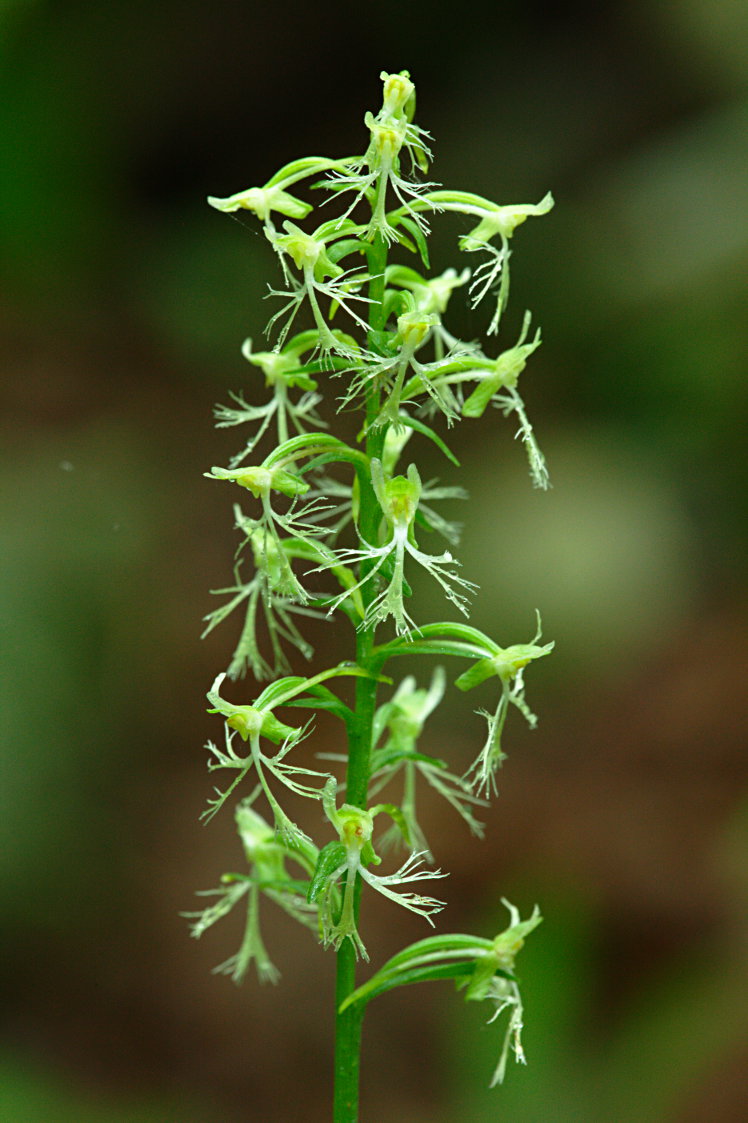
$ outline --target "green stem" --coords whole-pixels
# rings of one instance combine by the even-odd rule
[[[361,1036],[363,1011],[354,1004],[339,1014],[340,1005],[356,988],[356,951],[351,940],[345,938],[337,955],[335,1050],[333,1123],[357,1123],[358,1113]],[[357,678],[355,690],[355,724],[350,731],[346,783],[346,801],[355,806],[366,808],[369,779],[373,721],[376,708],[377,682],[374,678]],[[370,306],[370,330],[374,332],[384,330],[384,274],[387,258],[387,244],[379,234],[374,242],[369,259],[369,270],[374,275],[369,287]],[[373,544],[377,542],[382,514],[369,478],[360,478],[359,531],[364,540]],[[379,416],[380,394],[376,389],[369,392],[366,404],[366,454],[369,459],[382,456],[386,426],[372,427],[372,422]],[[360,628],[356,634],[356,663],[367,671],[372,668],[376,625]],[[365,611],[376,594],[375,581],[369,581],[360,587]],[[361,884],[359,879],[356,887],[354,908],[357,921]],[[373,562],[363,561],[360,576],[365,577]]]
[[[287,406],[287,393],[285,384],[281,381],[277,387],[278,409],[278,438],[281,445],[285,443],[288,439]]]
[[[342,1014],[336,1013],[333,1123],[355,1123],[358,1119],[359,1084],[362,1011],[352,1004]],[[351,940],[344,940],[337,954],[336,1011],[356,986],[355,976],[356,953]]]

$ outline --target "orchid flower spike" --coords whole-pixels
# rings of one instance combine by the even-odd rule
[[[493,1082],[502,1080],[510,1051],[521,1062],[522,999],[513,965],[525,938],[541,921],[537,908],[525,921],[509,903],[509,926],[492,939],[457,933],[428,936],[401,950],[357,988],[351,961],[369,956],[359,928],[359,900],[374,892],[433,924],[444,902],[422,892],[421,882],[442,878],[418,817],[424,782],[450,804],[477,838],[484,830],[476,815],[496,786],[506,715],[514,705],[533,728],[537,720],[525,700],[524,669],[553,650],[538,630],[531,642],[502,647],[465,620],[475,587],[452,555],[462,528],[442,515],[441,501],[467,497],[463,489],[419,473],[419,444],[460,468],[443,430],[495,409],[516,416],[535,485],[545,488],[549,479],[518,389],[523,370],[542,340],[527,312],[515,344],[488,355],[476,339],[459,340],[450,318],[455,298],[476,306],[487,296],[495,301],[488,331],[496,334],[509,294],[509,250],[517,227],[554,206],[550,193],[536,204],[503,205],[424,181],[429,174],[431,136],[415,123],[415,87],[408,72],[381,72],[382,107],[364,115],[365,140],[359,155],[344,158],[308,157],[287,164],[265,183],[208,203],[244,222],[242,211],[256,216],[280,272],[263,346],[247,337],[241,348],[250,387],[214,409],[218,428],[244,427],[240,451],[205,475],[233,485],[235,525],[240,537],[232,579],[205,620],[207,633],[238,610],[244,619],[232,657],[206,695],[222,736],[208,743],[208,770],[227,774],[201,818],[207,821],[231,801],[246,865],[241,873],[226,873],[192,921],[195,938],[238,905],[247,915],[240,949],[216,969],[240,983],[253,963],[261,982],[280,976],[263,941],[259,913],[267,898],[341,956],[336,1001],[336,1043],[352,1063],[336,1067],[335,1116],[355,1114],[360,1016],[368,1000],[396,986],[451,979],[470,1001],[487,1000],[508,1022]],[[497,679],[485,743],[466,773],[452,773],[452,749],[431,719],[445,692],[444,660],[464,660],[456,685],[463,692]],[[314,654],[301,625],[340,609],[350,659],[305,677],[294,664]],[[446,268],[432,277],[428,237],[433,216],[444,211],[465,216],[458,244],[478,268]],[[417,567],[426,571],[457,610],[441,623],[415,622],[406,605],[417,584]],[[291,816],[295,800],[318,801],[325,844],[315,845]],[[405,672],[394,681],[383,673],[406,656],[434,656],[438,664],[427,682]],[[297,716],[302,709],[322,716],[320,735],[330,739],[308,766],[303,755],[315,719]],[[358,413],[347,434],[335,435],[331,414],[336,407]],[[402,864],[381,867],[385,844],[405,846]],[[312,202],[319,193],[332,218],[316,222]],[[316,816],[307,802],[296,818],[311,832]],[[244,691],[236,680],[249,672],[266,683]],[[331,732],[336,720],[346,729],[347,755]],[[355,676],[355,692],[328,680]]]

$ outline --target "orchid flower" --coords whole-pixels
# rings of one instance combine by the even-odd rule
[[[283,325],[279,333],[277,347],[281,347],[294,320],[305,299],[309,302],[318,334],[318,347],[324,351],[355,357],[358,348],[352,348],[346,340],[331,330],[321,311],[318,298],[325,296],[342,309],[360,326],[366,329],[368,324],[347,302],[352,299],[369,304],[369,298],[358,294],[357,289],[370,278],[358,268],[346,271],[332,260],[327,251],[327,244],[345,235],[349,236],[359,232],[359,228],[348,223],[341,231],[340,224],[325,223],[310,235],[288,220],[282,225],[286,234],[273,236],[273,244],[278,252],[289,257],[303,276],[299,282],[293,277],[287,278],[291,286],[289,290],[269,290],[269,295],[285,298],[286,303],[269,321],[266,330],[268,335],[276,322],[283,319]]]
[[[299,435],[311,427],[315,429],[325,428],[325,423],[316,415],[315,408],[322,398],[315,391],[318,384],[301,369],[301,355],[316,348],[318,344],[318,331],[307,331],[293,337],[280,351],[253,352],[251,339],[247,339],[242,346],[242,355],[254,366],[260,368],[265,376],[265,383],[272,391],[272,398],[263,406],[249,406],[241,395],[231,394],[237,407],[219,406],[215,407],[216,424],[219,429],[247,423],[260,423],[255,433],[247,442],[245,448],[231,459],[230,465],[233,469],[248,456],[266,433],[272,421],[276,421],[276,433],[278,444],[288,440],[291,429]],[[304,392],[297,402],[292,399],[289,392],[298,388]]]
[[[538,204],[513,204],[501,206],[473,193],[452,190],[430,192],[416,205],[465,214],[478,219],[477,225],[459,240],[459,248],[466,252],[483,252],[488,256],[474,272],[470,289],[473,308],[477,307],[490,290],[497,288],[497,303],[487,334],[497,334],[500,319],[509,298],[509,242],[516,228],[529,217],[544,215],[552,209],[555,200],[549,191]],[[501,242],[498,248],[491,243],[497,236]]]
[[[284,595],[303,604],[309,601],[309,595],[293,572],[282,544],[279,530],[292,537],[313,538],[324,533],[323,529],[308,520],[328,507],[319,497],[297,507],[298,499],[309,490],[309,484],[298,476],[280,467],[260,465],[227,469],[214,466],[206,477],[235,483],[245,488],[261,501],[262,513],[260,520],[246,520],[257,542],[263,541],[263,548],[274,550],[274,561],[282,567],[284,578]],[[292,502],[285,514],[276,510],[271,501],[271,492],[277,492],[291,498]]]
[[[424,278],[416,270],[404,265],[395,265],[388,268],[386,275],[387,284],[397,286],[413,294],[415,311],[423,315],[436,317],[436,321],[433,325],[433,335],[438,345],[436,358],[443,358],[444,346],[449,350],[462,346],[457,338],[446,330],[443,320],[451,296],[455,289],[462,286],[469,280],[471,270],[465,269],[459,273],[453,268],[449,268],[439,275],[431,278]]]
[[[481,417],[489,404],[498,409],[506,416],[514,412],[520,422],[517,434],[525,446],[534,486],[544,489],[549,488],[549,478],[544,456],[538,444],[517,386],[519,376],[525,368],[528,358],[540,346],[541,340],[539,328],[531,342],[526,342],[532,316],[527,312],[516,344],[492,360],[477,350],[451,354],[441,361],[422,368],[421,375],[430,378],[433,391],[432,397],[449,389],[456,390],[461,416],[471,418]],[[414,379],[404,387],[403,395],[413,395],[419,391],[419,381]],[[465,399],[462,393],[463,384],[478,382],[476,386]]]
[[[326,785],[322,800],[325,813],[339,836],[339,841],[330,843],[320,853],[316,870],[311,882],[308,900],[321,900],[324,942],[338,948],[345,939],[350,939],[358,955],[368,960],[368,953],[357,928],[354,903],[357,875],[384,897],[425,918],[433,927],[432,913],[440,911],[445,902],[417,893],[398,891],[397,887],[424,880],[440,879],[447,875],[438,870],[419,869],[423,856],[414,852],[394,874],[376,875],[367,866],[382,863],[373,848],[372,841],[374,819],[381,812],[392,813],[396,810],[388,805],[379,805],[368,810],[344,804],[338,809],[335,800],[336,782],[331,779]],[[333,916],[330,901],[331,890],[343,876],[345,880],[341,910],[336,920]]]
[[[299,703],[299,697],[309,693],[329,678],[348,675],[359,676],[364,673],[353,664],[342,664],[309,678],[292,676],[280,679],[263,690],[252,704],[236,705],[221,697],[220,688],[227,675],[219,674],[207,696],[212,708],[207,712],[221,714],[225,723],[225,749],[220,749],[212,742],[208,742],[210,770],[224,768],[238,771],[238,775],[226,791],[219,792],[203,816],[207,821],[216,814],[228,797],[254,766],[259,784],[273,812],[276,829],[286,844],[294,846],[306,845],[308,838],[289,818],[280,806],[268,783],[267,773],[298,797],[321,799],[321,788],[309,783],[309,779],[327,781],[329,774],[290,764],[286,759],[290,751],[302,741],[309,731],[309,725],[294,727],[281,722],[272,712],[279,706]],[[233,741],[237,733],[243,742],[249,742],[250,756],[240,756],[234,747]],[[263,739],[281,747],[275,755],[269,757],[261,748]]]
[[[373,429],[389,426],[399,429],[403,426],[402,409],[418,394],[428,394],[436,408],[444,414],[450,424],[459,418],[459,405],[446,382],[432,378],[432,371],[441,371],[443,362],[453,359],[453,355],[434,364],[422,364],[415,357],[416,352],[426,344],[434,331],[439,329],[440,319],[436,313],[426,313],[415,309],[415,303],[408,293],[414,307],[397,318],[397,330],[388,341],[388,352],[383,355],[366,352],[362,353],[341,401],[340,409],[348,406],[355,398],[364,396],[373,386],[384,396],[383,404],[368,426]],[[460,344],[457,353],[464,354],[472,350]],[[407,370],[413,370],[414,376],[406,383]]]
[[[390,566],[385,587],[371,602],[363,622],[366,627],[393,616],[398,634],[404,635],[416,626],[403,605],[405,576],[404,567],[406,553],[424,568],[442,587],[447,597],[463,614],[467,614],[467,597],[476,587],[473,583],[457,575],[451,567],[459,564],[447,550],[442,555],[429,555],[420,550],[416,544],[413,529],[422,489],[420,478],[414,464],[409,465],[407,476],[397,476],[386,479],[380,461],[374,457],[371,463],[372,484],[387,526],[387,541],[381,546],[365,544],[362,548],[338,551],[336,557],[345,564],[367,560],[374,563],[355,587],[360,587],[381,571],[387,562]],[[330,614],[349,594],[349,590],[332,600],[329,608]]]
[[[483,828],[472,813],[472,806],[485,806],[485,801],[474,795],[468,783],[462,778],[451,773],[443,761],[428,756],[418,750],[417,743],[427,719],[443,698],[446,680],[443,668],[435,669],[429,689],[416,689],[416,679],[409,675],[403,680],[390,701],[379,708],[374,721],[374,743],[378,742],[384,733],[388,735],[383,747],[374,751],[372,758],[372,783],[369,794],[377,794],[399,771],[404,773],[403,796],[400,806],[407,825],[409,842],[429,860],[433,860],[432,852],[417,818],[416,803],[416,781],[419,776],[426,780],[462,817],[474,835],[482,838]],[[396,823],[385,838],[403,837]]]
[[[455,684],[460,690],[467,691],[482,683],[492,676],[497,676],[501,684],[501,694],[494,714],[483,710],[477,711],[488,720],[488,735],[481,751],[466,775],[478,793],[492,789],[496,791],[495,773],[505,757],[501,747],[501,738],[510,703],[522,713],[531,729],[536,727],[537,719],[526,703],[523,676],[525,667],[530,663],[550,653],[554,647],[553,642],[538,647],[538,641],[541,637],[541,622],[538,614],[536,634],[530,643],[513,645],[508,648],[502,648],[485,637],[485,654],[456,680]]]
[[[361,1005],[396,987],[425,981],[453,978],[457,989],[464,990],[466,1001],[488,1001],[495,1006],[489,1025],[508,1009],[510,1014],[497,1065],[490,1083],[491,1088],[503,1081],[510,1049],[518,1063],[526,1063],[521,1037],[523,1025],[523,1005],[518,982],[515,975],[515,960],[527,937],[543,921],[537,905],[527,920],[522,921],[515,906],[502,897],[502,902],[510,913],[510,925],[492,940],[463,934],[445,934],[428,937],[405,948],[390,959],[365,983],[347,997],[340,1008],[341,1012],[353,1005]]]
[[[332,170],[327,186],[337,193],[353,190],[355,198],[338,222],[344,221],[363,197],[372,196],[374,200],[372,217],[365,236],[371,240],[379,233],[388,243],[398,240],[399,235],[386,214],[387,187],[391,187],[403,210],[422,234],[427,233],[429,228],[425,219],[413,205],[433,183],[408,181],[400,173],[400,154],[403,149],[409,154],[412,165],[425,170],[432,154],[425,141],[430,135],[412,123],[412,109],[414,102],[414,87],[406,70],[398,74],[380,74],[384,84],[383,106],[377,116],[367,112],[364,120],[370,134],[370,142],[365,156],[344,171]]]
[[[248,668],[257,680],[267,680],[275,674],[288,673],[291,669],[282,646],[287,642],[308,660],[313,653],[312,645],[302,636],[292,616],[319,617],[321,613],[296,601],[298,583],[290,565],[295,557],[309,557],[308,543],[298,538],[275,539],[266,529],[249,519],[235,506],[236,526],[245,533],[245,543],[250,544],[255,572],[248,581],[241,581],[238,566],[234,569],[235,585],[212,591],[217,595],[229,596],[229,600],[207,615],[203,636],[208,634],[242,604],[246,604],[245,617],[240,636],[227,671],[229,678],[235,679],[244,675]],[[264,620],[271,647],[270,662],[261,654],[258,636],[258,616]]]
[[[192,919],[191,936],[199,938],[246,896],[247,906],[245,929],[239,951],[214,969],[214,973],[230,975],[235,984],[242,983],[250,964],[254,961],[260,982],[277,982],[281,974],[271,960],[261,935],[259,913],[261,895],[265,895],[294,919],[316,933],[318,926],[316,906],[308,904],[304,894],[305,883],[293,879],[285,867],[289,859],[300,865],[307,877],[313,872],[318,854],[317,847],[308,841],[303,847],[290,849],[280,841],[275,831],[251,806],[251,800],[244,800],[237,806],[235,817],[237,828],[250,869],[248,874],[224,874],[221,888],[200,892],[200,896],[212,896],[219,899],[202,911],[182,914]]]
[[[281,168],[263,187],[252,187],[223,198],[209,196],[207,200],[212,207],[225,213],[247,210],[255,213],[264,225],[266,234],[272,242],[275,231],[271,216],[274,211],[290,218],[303,219],[312,211],[312,205],[304,202],[289,193],[286,189],[303,179],[333,169],[344,170],[348,162],[318,157],[310,157],[295,161]]]

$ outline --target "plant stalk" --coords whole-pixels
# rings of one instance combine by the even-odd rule
[[[361,1038],[363,1011],[354,1005],[339,1013],[340,1004],[356,989],[356,951],[351,940],[345,938],[337,955],[333,1123],[357,1123],[358,1115]],[[346,802],[366,809],[372,747],[372,731],[378,684],[376,678],[357,678],[355,689],[356,725],[349,738],[346,784]],[[369,270],[372,276],[369,287],[371,332],[384,330],[384,275],[387,259],[387,243],[377,234],[369,258]],[[376,543],[381,519],[381,511],[370,481],[360,483],[359,532],[366,542]],[[371,427],[380,410],[380,393],[374,388],[366,396],[366,453],[369,460],[382,455],[386,426]],[[376,625],[359,627],[356,633],[356,663],[365,670],[373,670],[372,652],[374,645]],[[361,589],[364,608],[366,611],[377,593],[373,582],[365,582]],[[358,921],[361,881],[358,877],[355,900],[355,914]],[[360,568],[362,578],[373,563],[365,560]]]

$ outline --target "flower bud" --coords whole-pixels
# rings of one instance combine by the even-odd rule
[[[253,187],[225,198],[208,197],[207,202],[214,208],[225,213],[229,213],[242,209],[253,211],[264,223],[269,220],[271,211],[275,211],[293,218],[304,218],[311,212],[312,206],[299,200],[276,186],[263,188]]]
[[[213,467],[208,475],[213,478],[228,480],[248,489],[257,498],[267,497],[272,489],[290,497],[304,495],[309,489],[309,484],[281,468],[267,468],[263,466],[251,466],[246,468],[232,469],[225,469],[218,467]]]
[[[400,115],[406,108],[407,104],[415,96],[415,87],[406,70],[397,74],[389,74],[384,71],[379,75],[384,84],[383,95],[383,113],[392,116]]]

